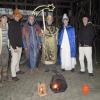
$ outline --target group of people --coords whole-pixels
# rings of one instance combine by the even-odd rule
[[[73,27],[68,24],[69,20],[68,15],[67,17],[65,13],[62,20],[63,24],[63,25],[59,31],[58,34],[58,45],[60,49],[61,66],[61,67],[63,71],[67,70],[71,70],[73,72],[75,71],[76,59],[76,46],[75,29]],[[92,55],[92,47],[95,36],[95,33],[93,25],[89,18],[89,16],[85,15],[82,18],[82,23],[83,23],[79,30],[78,31],[77,36],[79,37],[77,39],[78,43],[79,58],[80,66],[80,73],[83,74],[86,72],[86,65],[84,60],[86,56],[87,64],[87,68],[89,76],[92,77],[94,76],[93,68]]]
[[[29,16],[27,21],[26,22],[23,27],[21,26],[20,21],[20,20],[22,17],[18,9],[16,9],[13,14],[13,19],[12,21],[8,23],[7,21],[7,17],[6,15],[2,15],[0,18],[1,22],[0,23],[0,82],[1,82],[6,79],[7,79],[7,74],[9,57],[9,53],[8,48],[10,48],[11,52],[11,62],[10,66],[11,70],[11,76],[13,81],[18,81],[19,79],[17,76],[17,74],[23,74],[24,72],[20,70],[19,64],[22,52],[22,48],[23,48],[25,52],[25,56],[27,59],[27,63],[31,70],[31,72],[38,67],[39,61],[43,61],[41,62],[46,65],[56,64],[58,60],[61,65],[62,72],[63,71],[69,70],[73,72],[74,72],[76,63],[76,43],[75,30],[73,26],[69,25],[69,18],[66,13],[65,15],[64,13],[62,20],[62,25],[60,28],[56,27],[53,23],[54,19],[52,15],[50,13],[47,17],[46,22],[46,27],[44,31],[37,22],[34,16],[32,15]],[[92,24],[89,20],[89,17],[85,16],[82,17],[83,26],[79,29],[78,34],[79,57],[80,65],[80,73],[85,73],[86,70],[85,69],[84,57],[86,56],[87,62],[87,67],[89,75],[90,76],[94,76],[93,72],[92,55],[92,46],[93,40],[95,36],[94,29]],[[40,51],[42,52],[42,56],[40,60]]]

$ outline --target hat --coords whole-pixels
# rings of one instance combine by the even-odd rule
[[[66,19],[69,20],[69,19],[66,13],[63,15],[63,16],[62,20]]]
[[[20,13],[18,8],[16,8],[13,13],[13,16],[18,17],[21,19],[22,17],[21,13]]]
[[[90,19],[90,16],[87,14],[85,14],[81,16],[83,17],[81,18],[86,17],[89,19]]]

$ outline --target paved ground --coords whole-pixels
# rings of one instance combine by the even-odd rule
[[[62,73],[66,79],[68,85],[68,89],[65,92],[59,93],[54,94],[50,89],[49,86],[51,78],[54,73],[51,71],[47,73],[44,72],[44,68],[42,64],[41,67],[40,66],[39,71],[35,71],[34,73],[30,74],[29,70],[25,67],[27,66],[21,66],[22,70],[23,68],[25,72],[25,74],[17,76],[21,79],[17,82],[9,81],[10,82],[5,82],[3,88],[0,88],[0,100],[100,100],[100,66],[96,67],[95,70],[95,76],[94,78],[90,78],[87,73],[83,75],[81,75],[79,74],[79,70],[78,65],[76,71],[74,73],[67,71]],[[38,96],[37,91],[37,86],[38,82],[45,82],[47,87],[47,96],[41,97]],[[84,95],[82,92],[82,87],[85,83],[89,85],[90,87],[90,93],[88,95]],[[58,71],[60,71],[59,66],[56,65]],[[55,67],[56,66],[51,66],[51,67]]]

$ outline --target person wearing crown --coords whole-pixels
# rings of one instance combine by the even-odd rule
[[[54,19],[52,15],[53,14],[48,14],[46,22],[46,28],[43,35],[43,49],[42,47],[43,51],[42,53],[43,55],[43,61],[42,59],[43,63],[43,64],[48,65],[55,64],[57,60],[57,42],[58,28],[54,25],[53,24]]]
[[[73,72],[75,70],[76,60],[76,50],[75,35],[75,30],[73,26],[72,28],[72,26],[68,24],[69,20],[68,16],[66,15],[68,14],[64,14],[62,20],[63,24],[59,30],[58,37],[58,47],[60,48],[59,53],[60,57],[61,67],[62,71],[69,70],[71,70]]]

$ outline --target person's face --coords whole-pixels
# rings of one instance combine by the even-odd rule
[[[47,20],[48,25],[52,25],[53,21],[53,17],[49,18]]]
[[[7,18],[8,17],[4,16],[1,18],[1,22],[4,24],[8,23],[7,22]]]
[[[21,19],[17,16],[16,16],[13,18],[17,21],[19,21]]]
[[[86,26],[88,22],[88,18],[87,17],[83,17],[83,19],[82,20],[84,25]]]
[[[68,19],[65,19],[63,20],[64,26],[67,26],[69,21]]]
[[[28,21],[31,25],[34,23],[34,16],[29,16]]]

